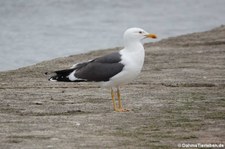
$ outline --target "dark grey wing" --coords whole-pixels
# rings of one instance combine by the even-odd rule
[[[123,70],[124,65],[120,63],[111,63],[113,64],[105,63],[92,62],[90,63],[84,67],[83,67],[80,69],[76,70],[75,77],[81,79],[83,79],[89,81],[109,81],[109,79],[117,74]]]
[[[109,81],[110,78],[121,72],[124,66],[123,64],[119,63],[121,60],[121,55],[117,52],[101,57],[97,58],[91,61],[85,63],[81,63],[77,65],[76,70],[75,77],[81,79],[83,79],[89,81]]]
[[[94,62],[103,63],[112,63],[110,64],[115,63],[117,63],[121,61],[121,55],[117,52],[116,52],[100,57],[94,59],[86,62],[83,62],[79,63],[72,67],[72,68],[76,69],[80,69],[80,68],[84,67],[90,63]]]
[[[103,63],[117,63],[121,61],[121,54],[119,52],[116,52],[109,54],[95,59],[93,60],[92,61]]]

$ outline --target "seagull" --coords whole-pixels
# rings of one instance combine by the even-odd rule
[[[100,57],[87,61],[74,64],[71,68],[62,70],[54,71],[54,75],[49,78],[49,81],[70,82],[97,82],[100,87],[106,87],[111,89],[111,95],[113,106],[114,111],[119,112],[126,112],[130,110],[123,108],[122,104],[120,91],[120,87],[134,80],[140,73],[143,66],[144,62],[145,53],[143,45],[141,42],[142,39],[149,38],[157,38],[156,34],[150,34],[144,30],[140,28],[130,28],[125,31],[123,36],[124,44],[124,48],[119,51]],[[116,93],[118,102],[115,101],[115,97]],[[113,91],[116,90],[116,92]]]

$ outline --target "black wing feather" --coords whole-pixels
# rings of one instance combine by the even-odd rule
[[[78,64],[77,67],[78,69],[76,70],[75,77],[78,78],[84,79],[88,81],[109,81],[110,78],[121,72],[124,66],[123,64],[119,63],[121,60],[121,55],[117,52],[115,52],[95,59],[89,62]]]
[[[51,80],[51,79],[59,81],[72,81],[67,77],[74,71],[76,71],[74,75],[79,80],[73,80],[74,82],[81,81],[97,81],[95,82],[102,81],[109,81],[109,79],[117,74],[123,70],[124,66],[124,65],[120,63],[121,61],[121,56],[118,52],[114,52],[114,53],[109,54],[102,57],[97,58],[87,62],[78,63],[74,68],[56,71],[53,73],[57,73],[49,79]]]
[[[109,81],[110,78],[122,71],[124,65],[120,63],[106,63],[92,62],[90,63],[84,67],[83,67],[80,69],[76,70],[75,77],[78,78],[84,79],[88,81]]]

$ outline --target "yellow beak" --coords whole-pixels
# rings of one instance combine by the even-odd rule
[[[158,37],[154,34],[148,34],[144,36],[147,38],[154,38],[154,39]]]

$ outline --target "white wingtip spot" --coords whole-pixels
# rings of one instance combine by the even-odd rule
[[[55,82],[58,81],[53,79],[53,78],[50,78],[49,81],[53,81]]]
[[[84,80],[83,79],[77,78],[75,76],[76,70],[75,70],[66,77],[68,77],[70,81],[80,80]]]

